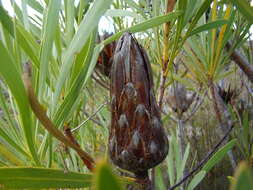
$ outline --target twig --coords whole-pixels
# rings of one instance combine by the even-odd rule
[[[66,136],[72,143],[77,145],[77,146],[81,148],[81,147],[72,134],[71,130],[68,125],[65,125],[64,128],[64,132]],[[77,152],[80,157],[85,164],[85,165],[89,165],[91,163],[88,163],[86,159],[78,152]]]
[[[161,81],[159,89],[160,89],[159,94],[158,107],[159,105],[160,111],[162,109],[163,97],[164,97],[165,87],[166,79],[167,75],[166,77],[163,70],[161,76]]]
[[[237,64],[246,75],[251,82],[253,83],[253,65],[248,62],[245,58],[245,57],[240,54],[239,51],[235,50],[234,50],[231,55],[230,57],[231,57],[233,61]],[[228,51],[230,50],[232,46],[230,42],[229,41],[226,45],[226,47],[228,50]]]
[[[183,179],[176,184],[169,188],[169,190],[173,190],[182,184],[190,177],[196,172],[202,168],[205,163],[207,163],[208,160],[209,162],[209,160],[218,149],[223,143],[229,135],[233,128],[234,128],[234,123],[229,129],[225,135],[223,137],[214,147],[206,156],[192,171],[182,178]]]
[[[72,129],[71,132],[75,132],[77,130],[90,120],[91,120],[91,118],[95,116],[107,103],[106,101],[105,103],[101,104],[96,111],[85,120],[75,128]]]
[[[163,45],[163,49],[162,68],[160,85],[159,90],[160,88],[159,95],[158,105],[160,109],[161,111],[162,109],[162,104],[164,95],[166,80],[167,76],[166,72],[168,64],[169,58],[169,40],[170,24],[172,23],[168,22],[164,24],[164,34]],[[173,11],[176,1],[177,0],[167,0],[166,11],[166,13],[169,13]],[[155,189],[155,168],[152,168],[151,175],[151,189]]]
[[[98,121],[93,118],[90,118],[90,120],[94,122],[96,124],[100,126],[104,126],[103,125],[102,123]],[[83,111],[83,112],[86,117],[90,117],[90,115],[85,111]]]
[[[24,83],[27,93],[30,105],[34,113],[39,120],[48,132],[54,136],[56,138],[67,146],[73,148],[78,154],[84,162],[84,163],[91,172],[94,168],[95,162],[91,156],[80,148],[80,147],[67,138],[53,123],[48,117],[45,110],[44,109],[40,104],[35,95],[33,89],[31,82],[31,69],[29,64],[25,64],[25,70],[23,75],[23,79]]]
[[[160,109],[162,108],[162,104],[165,88],[166,81],[167,75],[167,70],[169,58],[169,35],[171,27],[170,28],[171,23],[169,22],[168,22],[164,24],[164,31],[163,48],[163,52],[162,65],[162,69],[160,85],[159,99],[158,104]],[[174,0],[167,0],[166,13],[168,13],[172,12],[176,3],[176,1]]]

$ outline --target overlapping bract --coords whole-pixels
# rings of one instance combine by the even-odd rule
[[[112,106],[112,112],[110,133],[109,142],[109,151],[111,159],[115,165],[132,172],[138,175],[157,165],[166,157],[168,150],[168,141],[164,131],[160,117],[159,109],[156,102],[153,90],[153,80],[149,61],[147,55],[142,47],[137,42],[130,33],[125,33],[119,40],[115,51],[111,73],[111,87],[110,87]]]

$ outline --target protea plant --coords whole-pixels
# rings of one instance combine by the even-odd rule
[[[117,44],[113,60],[113,64],[111,72],[111,84],[110,88],[111,98],[111,110],[112,108],[111,125],[109,139],[109,153],[113,163],[123,169],[133,172],[137,178],[148,178],[148,169],[149,169],[157,165],[164,160],[168,152],[168,141],[161,122],[159,110],[156,101],[153,90],[153,81],[150,64],[146,53],[133,36],[129,33],[125,33],[119,40]]]

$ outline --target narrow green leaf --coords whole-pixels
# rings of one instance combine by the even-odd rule
[[[2,139],[3,139],[8,143],[15,149],[22,154],[28,158],[30,158],[30,155],[26,153],[23,149],[23,148],[20,147],[13,139],[9,137],[5,131],[1,128],[0,129],[0,135]]]
[[[216,28],[217,28],[225,24],[228,24],[228,20],[222,19],[214,21],[213,21],[200,26],[196,28],[191,32],[189,36],[191,36],[201,32],[210,30]]]
[[[24,165],[23,163],[16,154],[8,149],[5,144],[0,143],[0,154],[1,158],[3,158],[7,160],[7,161],[13,165],[19,166]],[[1,188],[1,180],[0,182],[0,190]]]
[[[141,14],[143,18],[146,18],[144,11],[134,0],[125,0],[126,4],[128,4],[129,7],[131,7],[131,9],[135,9],[135,11],[139,14]]]
[[[245,0],[231,0],[233,4],[237,7],[240,12],[248,21],[248,22],[252,24],[253,22],[253,8],[250,4],[250,3]]]
[[[126,10],[116,9],[111,9],[107,10],[104,16],[117,17],[124,17],[128,16],[130,17],[139,18],[140,16],[134,12]]]
[[[183,13],[181,12],[183,11],[175,11],[177,12],[173,12],[166,15],[160,16],[155,17],[141,23],[137,24],[133,26],[123,30],[123,31],[118,32],[102,42],[105,46],[113,41],[117,40],[124,32],[129,32],[134,33],[144,31],[151,28],[156,27],[162,24],[170,21],[176,18]]]
[[[27,6],[26,0],[21,0],[21,5],[22,11],[21,9],[22,13],[24,26],[26,29],[27,30],[29,31],[30,29],[30,25],[28,17]]]
[[[44,9],[43,6],[38,2],[40,1],[32,0],[26,0],[29,6],[31,7],[40,13],[43,14]]]
[[[57,188],[81,188],[90,187],[91,183],[91,179],[92,175],[90,174],[84,174],[60,170],[56,169],[36,168],[15,167],[13,168],[0,168],[0,185],[4,188],[10,188],[21,189],[25,188],[28,189]]]
[[[45,82],[46,77],[47,79],[49,61],[52,51],[52,47],[58,23],[59,13],[59,11],[61,6],[61,2],[62,1],[59,0],[55,1],[50,1],[49,4],[48,11],[44,18],[43,33],[42,41],[42,45],[40,57],[40,64],[39,81],[38,92],[39,99],[41,98],[42,94],[44,92]]]
[[[33,130],[34,130],[31,124],[31,112],[25,90],[21,77],[13,60],[7,51],[2,43],[2,41],[0,41],[0,53],[1,57],[0,66],[0,77],[1,75],[9,87],[17,103],[19,110],[19,112],[23,126],[23,127],[25,134],[27,143],[34,160],[39,165],[39,161],[37,155],[34,141]]]
[[[237,141],[236,139],[233,139],[217,151],[211,158],[204,166],[202,170],[205,170],[207,172],[215,165],[220,161],[222,160],[225,155],[226,155],[229,150],[231,150]]]
[[[100,18],[105,12],[109,7],[112,1],[113,0],[104,0],[102,1],[95,1],[92,7],[89,9],[81,23],[68,48],[66,52],[63,56],[63,64],[60,70],[60,74],[56,85],[56,90],[53,97],[53,106],[55,106],[61,91],[66,79],[68,76],[74,59],[74,55],[80,51],[88,39],[91,33],[97,26],[98,23]]]
[[[184,38],[184,41],[192,31],[193,29],[196,25],[201,17],[210,6],[213,0],[205,0],[198,10],[195,16],[190,24],[189,28],[188,29]]]
[[[94,69],[97,62],[98,57],[100,52],[103,48],[104,46],[100,44],[99,44],[95,46],[93,54],[91,61],[91,63],[89,65],[87,73],[85,77],[84,83],[88,82],[87,81],[90,77]]]
[[[3,8],[1,4],[0,5],[0,20],[2,24],[11,35],[14,36],[14,29],[12,21],[5,9]]]
[[[22,25],[16,25],[16,29],[17,35],[18,44],[31,60],[33,65],[37,68],[39,68],[39,64],[40,64],[38,55],[39,45],[34,38],[29,32],[24,29]]]
[[[38,51],[39,47],[38,43],[37,43],[32,35],[27,31],[25,29],[23,26],[23,25],[17,23],[16,26],[16,33],[18,44],[22,49],[29,57],[32,61],[32,62],[38,69],[39,65],[39,62],[38,55],[36,51]],[[14,30],[12,18],[4,11],[6,10],[1,10],[2,8],[0,5],[0,20],[4,27],[9,33],[15,39]]]
[[[91,61],[92,54],[93,52],[93,56],[96,56],[98,50],[96,50],[97,48],[94,49],[94,52],[93,50],[94,46],[93,46],[95,38],[94,34],[90,39],[89,44],[89,46],[86,53],[87,53],[86,57],[84,61],[84,66],[78,75],[76,79],[73,83],[69,92],[66,97],[65,97],[63,102],[57,111],[55,116],[54,119],[56,126],[59,126],[62,121],[67,118],[69,114],[71,114],[70,110],[72,110],[72,108],[75,104],[76,100],[77,101],[80,94],[80,92],[87,81],[86,78],[88,78],[88,72],[89,68],[93,65],[93,61]]]
[[[75,12],[74,0],[67,0],[66,2],[65,0],[65,4],[66,20],[66,28],[65,26],[66,34],[66,41],[67,45],[69,45],[71,41],[74,34],[74,29],[75,15],[74,10]]]
[[[184,25],[191,19],[194,14],[196,9],[198,6],[197,0],[188,0],[188,4],[185,12],[183,24]]]
[[[184,173],[183,173],[185,169],[185,165],[186,165],[188,157],[189,157],[190,149],[190,144],[188,143],[184,153],[183,159],[181,163],[181,167],[180,172],[181,176],[179,177],[182,177]]]
[[[163,175],[160,167],[156,167],[155,170],[156,170],[155,174],[156,172],[156,176],[155,180],[156,178],[155,183],[156,189],[162,190],[166,190],[166,186],[163,180]]]
[[[174,134],[172,134],[172,135],[169,142],[169,152],[166,160],[167,166],[168,169],[167,169],[169,177],[169,181],[171,186],[175,184],[175,174],[174,161],[173,163],[174,159],[174,154],[175,156],[173,149],[172,139],[174,138]]]
[[[1,85],[0,90],[0,106],[4,114],[5,118],[6,119],[8,124],[12,126],[15,126],[15,123],[11,114],[9,110],[9,108],[7,104],[8,102],[6,101],[6,97],[4,95],[4,90]]]
[[[201,171],[197,173],[193,178],[188,186],[187,190],[194,190],[194,189],[203,179],[206,175],[206,171]]]

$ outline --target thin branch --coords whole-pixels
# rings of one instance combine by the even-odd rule
[[[160,88],[159,96],[158,105],[160,109],[162,109],[162,105],[164,94],[166,81],[167,75],[167,70],[169,59],[169,35],[171,27],[171,23],[169,22],[168,22],[164,24],[164,30],[163,47],[163,52],[162,65],[162,69],[160,85],[159,90]],[[168,13],[172,12],[176,3],[176,0],[167,0],[166,13]]]
[[[232,56],[230,56],[233,61],[237,64],[246,75],[251,82],[253,83],[253,65],[249,63],[247,59],[242,55],[241,54],[239,51],[235,50],[234,50],[231,55]],[[228,51],[230,50],[232,46],[230,42],[229,41],[226,45],[226,47]]]
[[[96,111],[85,120],[75,128],[72,129],[71,132],[75,132],[77,130],[90,120],[104,107],[107,103],[106,101],[105,103],[101,104]]]
[[[81,147],[78,142],[77,142],[75,138],[72,134],[71,130],[68,125],[65,125],[64,127],[64,131],[65,135],[72,143],[81,148]],[[84,158],[82,154],[79,153],[81,152],[77,152],[80,157],[84,163],[87,163],[84,165],[89,165],[89,162],[88,164],[85,158]]]
[[[100,126],[103,126],[103,124],[95,119],[94,118],[90,118],[90,120],[94,122],[96,124]],[[85,111],[83,111],[83,112],[86,117],[90,117],[90,115]]]
[[[26,64],[25,69],[25,71],[23,75],[23,79],[26,90],[31,108],[36,116],[45,128],[46,130],[56,138],[67,146],[73,148],[78,154],[84,162],[84,163],[91,172],[94,168],[95,162],[91,156],[80,148],[80,147],[67,138],[53,123],[48,117],[45,110],[44,109],[40,104],[35,95],[34,92],[31,82],[31,69],[29,64]]]

